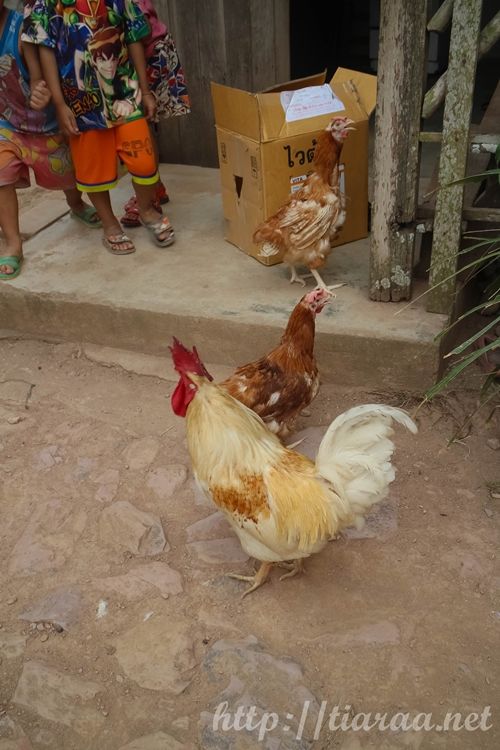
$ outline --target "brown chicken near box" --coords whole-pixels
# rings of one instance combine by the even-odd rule
[[[262,243],[261,256],[269,256],[281,254],[283,261],[291,267],[291,283],[297,282],[305,286],[304,277],[297,274],[296,266],[301,265],[309,268],[318,285],[325,289],[335,289],[343,283],[327,287],[320,275],[318,269],[325,265],[327,259],[332,250],[332,244],[345,223],[346,215],[346,197],[340,188],[339,171],[339,161],[344,140],[353,129],[352,120],[346,117],[335,117],[320,135],[315,150],[312,173],[308,176],[301,188],[289,198],[286,204],[257,228],[253,237],[254,243]]]
[[[197,484],[223,513],[236,533],[245,552],[262,563],[258,572],[250,576],[229,574],[234,578],[252,583],[244,596],[266,582],[273,564],[291,563],[288,577],[302,571],[304,558],[320,551],[330,539],[349,526],[362,527],[366,513],[386,496],[396,473],[390,461],[394,450],[392,422],[398,422],[415,434],[418,428],[406,412],[386,405],[368,404],[352,408],[333,421],[320,444],[315,462],[285,447],[254,412],[216,385],[200,360],[195,349],[191,352],[175,339],[171,349],[174,365],[181,378],[170,399],[175,414],[186,418],[187,443]]]
[[[255,362],[239,367],[232,376],[220,384],[228,393],[254,411],[263,419],[269,429],[281,438],[285,438],[294,428],[296,419],[302,410],[306,408],[316,396],[319,389],[318,369],[314,355],[315,317],[333,297],[332,293],[325,289],[316,289],[303,296],[292,312],[279,345],[268,354]]]

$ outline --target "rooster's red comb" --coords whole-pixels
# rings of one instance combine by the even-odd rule
[[[198,375],[203,376],[212,382],[213,378],[208,372],[202,362],[198,354],[196,347],[191,351],[184,346],[175,336],[173,340],[173,345],[169,347],[170,349],[175,370],[180,374],[192,373]]]

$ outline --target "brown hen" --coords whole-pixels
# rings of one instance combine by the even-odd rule
[[[294,427],[295,421],[300,412],[310,404],[317,394],[319,387],[318,369],[314,355],[315,317],[333,297],[332,293],[326,289],[318,288],[304,295],[292,311],[285,331],[279,345],[268,354],[257,361],[238,368],[232,376],[220,384],[224,390],[258,414],[270,430],[282,438],[286,437]]]
[[[283,259],[291,268],[291,283],[297,282],[305,286],[304,277],[297,274],[296,265],[308,266],[319,287],[332,289],[343,285],[326,286],[317,269],[324,265],[331,250],[331,243],[337,236],[345,221],[346,215],[345,197],[339,186],[339,159],[345,139],[350,131],[354,129],[351,125],[353,121],[346,117],[335,117],[319,136],[315,151],[313,170],[300,190],[295,193],[279,211],[259,226],[253,236],[254,242],[262,244],[260,255],[269,256],[284,252]]]

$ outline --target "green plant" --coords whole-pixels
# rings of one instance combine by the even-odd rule
[[[468,283],[486,269],[494,269],[493,277],[486,289],[481,303],[468,310],[442,332],[438,338],[445,336],[458,324],[476,313],[487,313],[488,308],[498,308],[485,326],[462,342],[446,355],[446,358],[459,357],[442,378],[425,393],[423,403],[430,400],[443,393],[456,378],[475,362],[495,349],[500,349],[500,336],[488,341],[488,335],[500,325],[500,229],[493,229],[467,233],[463,235],[476,243],[459,252],[459,256],[465,256],[473,252],[480,252],[479,256],[466,263],[458,270],[440,283],[444,283],[455,276],[465,274],[464,283]],[[480,408],[500,395],[500,372],[485,373],[480,391],[479,408]],[[450,185],[481,181],[496,174],[500,184],[500,145],[496,151],[495,158],[497,167],[480,174],[472,175],[461,180],[453,181]],[[465,353],[473,346],[473,351]]]

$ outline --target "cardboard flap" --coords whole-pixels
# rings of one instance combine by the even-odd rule
[[[284,91],[295,90],[309,86],[322,85],[326,80],[326,68],[323,72],[302,78],[290,81],[265,89],[261,93],[274,93]]]
[[[339,67],[330,82],[332,87],[338,84],[345,84],[352,80],[357,91],[358,98],[364,110],[368,116],[372,113],[376,106],[377,86],[377,76]]]
[[[257,141],[261,138],[259,105],[255,95],[242,90],[211,82],[211,90],[215,116],[217,125],[230,131],[238,133]]]

